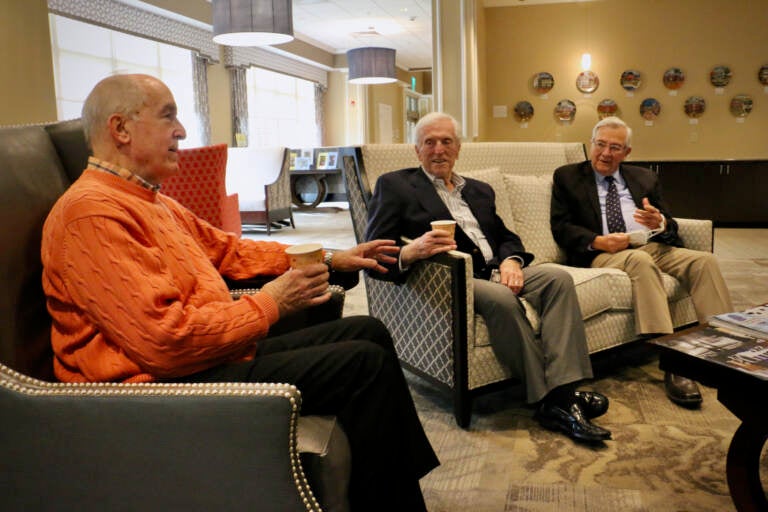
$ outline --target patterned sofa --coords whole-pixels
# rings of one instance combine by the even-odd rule
[[[483,319],[474,313],[472,299],[472,267],[469,255],[455,252],[425,261],[416,266],[405,284],[398,285],[364,276],[371,315],[382,319],[392,331],[404,367],[450,390],[454,396],[454,413],[459,425],[466,427],[470,422],[472,397],[511,379],[508,370],[501,366],[492,351]],[[624,272],[612,269],[587,269],[564,266],[564,254],[553,240],[549,224],[552,173],[559,165],[585,160],[585,147],[579,143],[498,142],[494,143],[464,143],[454,171],[462,175],[477,178],[490,184],[497,193],[497,210],[509,228],[520,235],[527,249],[536,256],[533,265],[558,265],[573,276],[585,324],[590,354],[636,340],[630,280]],[[362,239],[367,219],[367,203],[376,180],[382,173],[418,165],[413,145],[409,144],[362,145],[353,157],[345,157],[345,176],[356,238]],[[697,321],[691,299],[674,278],[665,274],[664,280],[675,327],[681,327]],[[713,224],[707,220],[679,219],[680,233],[689,248],[712,251]],[[529,310],[529,317],[535,326],[538,321],[535,312]]]

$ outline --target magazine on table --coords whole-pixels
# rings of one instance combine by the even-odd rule
[[[684,334],[662,338],[647,340],[651,343],[669,348],[756,376],[762,380],[768,380],[768,339],[768,335],[759,338],[740,335],[712,327],[703,327],[692,332]]]
[[[757,337],[764,337],[768,336],[768,305],[762,305],[740,312],[733,312],[715,315],[709,319],[710,326],[720,327],[738,334]]]

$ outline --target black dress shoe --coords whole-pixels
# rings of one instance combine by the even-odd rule
[[[702,402],[702,397],[696,381],[667,372],[665,374],[665,388],[668,398],[675,403],[682,406],[692,408],[698,407]]]
[[[543,403],[538,410],[535,417],[542,426],[550,430],[562,432],[577,441],[591,443],[598,443],[611,438],[611,433],[607,430],[591,423],[585,416],[578,403],[574,402],[566,409],[552,403]]]
[[[587,419],[592,419],[601,416],[608,410],[609,402],[608,398],[600,393],[591,391],[575,391],[576,402],[577,402]]]

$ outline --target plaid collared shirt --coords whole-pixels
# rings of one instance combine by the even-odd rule
[[[148,182],[148,181],[132,172],[127,169],[93,157],[89,157],[87,169],[90,169],[102,171],[121,177],[129,181],[137,184],[145,188],[154,192],[158,192],[160,189],[160,185],[155,185]]]

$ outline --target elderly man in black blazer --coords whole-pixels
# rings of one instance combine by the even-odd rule
[[[566,251],[569,264],[584,267],[607,267],[620,269],[628,273],[633,285],[636,333],[643,336],[671,333],[673,328],[666,295],[661,280],[661,271],[677,278],[690,292],[699,320],[703,323],[712,315],[732,310],[730,295],[713,254],[685,249],[677,231],[678,227],[663,198],[657,175],[647,169],[622,163],[631,151],[631,129],[619,117],[607,117],[593,127],[589,161],[564,166],[555,170],[551,207],[551,229],[556,242]],[[702,400],[696,382],[667,373],[665,377],[666,393],[672,401],[684,406],[698,406]]]
[[[371,275],[384,279],[403,280],[411,264],[439,253],[457,249],[472,255],[474,271],[475,309],[485,319],[495,354],[525,383],[528,402],[538,404],[536,417],[544,427],[563,432],[579,442],[601,442],[610,438],[610,432],[589,421],[608,410],[608,399],[597,392],[575,390],[577,383],[592,376],[582,319],[572,280],[569,275],[555,268],[528,266],[535,256],[525,251],[519,236],[507,229],[496,213],[494,191],[488,184],[452,173],[461,146],[458,123],[448,114],[432,113],[421,118],[416,127],[416,152],[422,166],[384,174],[378,179],[370,205],[366,239],[386,238],[396,240],[406,237],[413,240],[402,247],[398,263],[387,265],[388,273]],[[537,339],[517,295],[525,298],[541,315],[541,336]],[[454,237],[444,231],[431,229],[430,221],[454,219],[457,224]]]

